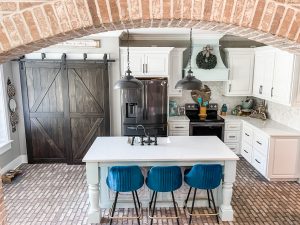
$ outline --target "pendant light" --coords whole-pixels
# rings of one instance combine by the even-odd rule
[[[143,83],[139,80],[137,79],[133,76],[130,74],[132,73],[130,69],[129,51],[129,32],[127,29],[127,71],[125,72],[125,76],[120,79],[120,80],[115,83],[114,88],[115,89],[138,89],[143,87]]]
[[[200,90],[202,87],[202,82],[198,79],[193,76],[193,73],[191,67],[192,48],[192,27],[190,30],[190,44],[189,61],[189,68],[187,76],[186,76],[182,79],[177,82],[175,86],[176,89],[191,90]]]

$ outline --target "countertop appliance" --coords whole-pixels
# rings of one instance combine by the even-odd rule
[[[192,136],[216,136],[223,141],[224,139],[224,132],[225,124],[224,119],[219,116],[218,115],[218,104],[212,103],[207,106],[207,117],[204,119],[200,119],[199,115],[199,106],[200,105],[191,103],[192,104],[185,104],[185,109],[186,115],[190,120],[189,135]]]
[[[167,136],[167,113],[168,106],[167,89],[167,79],[163,78],[150,78],[146,79],[140,79],[144,85],[142,89],[132,90],[128,89],[126,90],[122,90],[122,135],[127,136],[149,136],[156,137]]]

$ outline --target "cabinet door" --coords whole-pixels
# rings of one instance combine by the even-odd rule
[[[270,99],[271,97],[271,93],[273,77],[274,69],[275,54],[275,50],[270,50],[266,51],[260,51],[255,53],[255,65],[254,72],[253,91],[253,95],[260,98],[266,99]]]
[[[253,51],[249,52],[238,52],[230,53],[229,51],[228,57],[230,74],[229,76],[229,80],[227,83],[227,88],[226,95],[229,96],[245,96],[252,95],[253,70],[254,64],[254,55]]]
[[[169,54],[163,53],[146,53],[145,56],[145,74],[148,76],[168,76],[169,72],[168,70],[169,68]]]
[[[299,139],[295,139],[291,138],[285,139],[277,138],[273,140],[273,141],[271,149],[270,164],[271,164],[269,167],[271,171],[270,172],[269,176],[271,176],[271,178],[277,178],[283,177],[288,178],[299,177],[299,147],[300,143]]]
[[[273,101],[283,104],[285,104],[289,105],[291,101],[291,90],[292,86],[293,70],[294,55],[283,51],[280,50],[276,51],[275,59],[275,63],[273,80],[273,84],[271,92],[271,96]]]
[[[131,51],[129,61],[130,59],[130,70],[132,71],[132,75],[135,76],[144,76],[144,53]],[[121,55],[121,76],[124,76],[127,69],[127,54],[126,52],[122,52]]]
[[[182,79],[182,67],[183,61],[182,63],[183,57],[183,53],[184,49],[175,49],[171,52],[170,61],[170,68],[171,66],[169,77],[169,96],[178,96],[178,97],[182,96],[182,90],[180,89],[175,89],[175,86],[178,80]]]

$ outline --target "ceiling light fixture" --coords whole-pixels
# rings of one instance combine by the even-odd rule
[[[114,88],[115,89],[138,89],[143,87],[143,83],[139,80],[135,78],[135,77],[131,75],[132,71],[130,69],[129,51],[129,32],[127,29],[127,69],[125,73],[125,76],[120,79],[120,80],[115,83]]]
[[[189,68],[187,76],[186,76],[182,79],[177,82],[175,86],[176,89],[191,90],[200,90],[202,87],[202,82],[198,79],[193,76],[193,72],[191,68],[192,49],[192,27],[190,30],[190,44],[189,61]]]

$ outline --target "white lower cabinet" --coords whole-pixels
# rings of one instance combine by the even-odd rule
[[[245,121],[243,121],[241,154],[253,167],[270,181],[275,180],[296,180],[300,178],[300,136],[288,136],[284,135],[276,134],[276,136],[266,134],[259,128]]]
[[[266,165],[267,161],[266,156],[262,155],[258,150],[254,149],[253,148],[252,157],[252,165],[264,176],[266,176]]]
[[[168,135],[171,136],[189,136],[189,121],[188,119],[184,120],[180,120],[175,117],[177,116],[173,117],[177,119],[173,120],[172,120],[173,118],[171,116],[168,122]]]
[[[241,127],[241,121],[239,120],[226,120],[225,118],[225,127],[224,138],[224,142],[234,153],[239,154],[240,154],[240,145]]]
[[[250,163],[252,162],[252,146],[251,146],[247,143],[243,142],[242,145],[241,151],[241,155]]]

